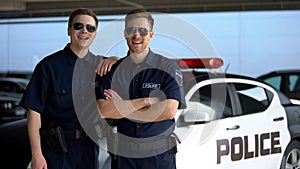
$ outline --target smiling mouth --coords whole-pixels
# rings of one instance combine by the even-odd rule
[[[131,42],[135,45],[143,44],[142,43],[142,42]]]
[[[79,36],[77,37],[81,40],[88,40],[90,38],[88,37],[83,37]]]

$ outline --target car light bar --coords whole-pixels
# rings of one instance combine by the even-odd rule
[[[214,69],[219,68],[223,66],[223,60],[220,58],[187,58],[185,59],[177,59],[176,62],[178,63],[179,67],[184,69],[197,68],[205,68]]]

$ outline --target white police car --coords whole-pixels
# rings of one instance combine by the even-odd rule
[[[201,168],[218,169],[222,168],[237,169],[251,169],[255,168],[260,169],[281,169],[300,168],[300,107],[292,104],[288,98],[278,91],[265,83],[252,78],[236,75],[213,72],[183,71],[183,76],[186,95],[187,108],[183,110],[178,110],[176,117],[176,127],[175,131],[181,143],[178,144],[178,152],[176,156],[178,169],[196,169]],[[216,68],[222,65],[223,61],[219,59],[187,59],[179,61],[179,65],[185,65],[190,68],[205,67]]]

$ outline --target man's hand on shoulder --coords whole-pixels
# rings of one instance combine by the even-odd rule
[[[112,65],[114,65],[119,59],[119,57],[113,56],[110,57],[105,59],[104,59],[101,61],[100,61],[99,65],[98,65],[96,70],[95,70],[98,75],[102,76],[104,75],[111,70]]]

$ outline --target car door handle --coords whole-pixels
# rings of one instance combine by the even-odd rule
[[[227,128],[225,129],[228,130],[236,130],[240,128],[240,126],[238,125],[234,125],[233,127]]]
[[[274,118],[273,121],[275,122],[284,120],[284,117],[277,117],[279,118]]]

